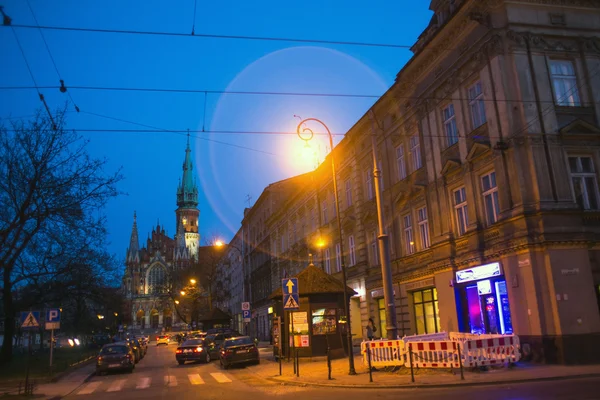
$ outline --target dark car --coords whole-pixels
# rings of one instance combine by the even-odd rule
[[[147,346],[145,346],[141,343],[139,339],[135,338],[132,338],[128,339],[128,341],[133,343],[135,347],[139,348],[140,358],[141,359],[145,357],[147,350]]]
[[[105,372],[113,370],[125,370],[131,373],[135,367],[135,356],[131,348],[124,342],[119,343],[107,344],[102,347],[102,348],[97,358],[96,367],[96,374],[99,375]]]
[[[234,364],[244,364],[249,363],[256,364],[260,364],[259,352],[257,347],[251,338],[247,336],[240,337],[234,337],[225,340],[220,350],[220,362],[221,368],[225,369]]]
[[[141,348],[134,342],[130,340],[126,340],[121,342],[117,342],[117,344],[123,344],[129,346],[134,355],[134,361],[136,364],[141,360],[142,356]]]
[[[219,356],[218,348],[214,343],[206,341],[205,339],[189,339],[176,349],[176,359],[180,365],[184,364],[187,361],[202,361],[208,363]]]
[[[218,348],[222,345],[225,340],[233,337],[237,337],[242,336],[232,331],[228,332],[220,333],[207,334],[205,337],[205,341],[206,340],[210,343],[214,343],[214,345]]]

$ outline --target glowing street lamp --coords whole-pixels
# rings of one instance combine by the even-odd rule
[[[224,246],[224,242],[221,240],[217,240],[214,242],[214,246],[219,247],[219,248]]]
[[[184,291],[180,291],[181,296],[185,296],[186,294],[186,292]]]
[[[189,280],[192,285],[196,284],[196,280],[192,278],[192,279]]]
[[[98,313],[97,318],[100,320],[104,319],[104,315],[99,314]]]
[[[178,305],[179,303],[180,305],[180,301],[179,300],[175,300],[174,303]]]

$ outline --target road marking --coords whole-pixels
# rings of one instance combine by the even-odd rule
[[[102,383],[102,381],[95,381],[97,382],[92,382],[87,384],[85,387],[85,388],[78,392],[78,395],[82,395],[89,394],[93,393]]]
[[[232,382],[225,374],[216,372],[218,373],[210,373],[211,376],[219,383],[225,383]]]
[[[196,385],[203,384],[205,383],[203,379],[201,378],[199,374],[189,374],[188,377],[192,385]]]
[[[138,380],[136,387],[136,389],[145,389],[149,387],[151,382],[151,378],[147,377],[143,377]]]
[[[177,380],[175,376],[164,376],[165,385],[169,386],[170,387],[177,386]]]
[[[113,392],[122,390],[123,387],[126,381],[126,379],[119,379],[121,380],[117,380],[112,383],[107,390],[107,392]]]

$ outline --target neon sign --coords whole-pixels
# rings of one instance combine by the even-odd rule
[[[500,263],[497,262],[459,271],[456,272],[456,283],[461,283],[480,280],[494,277],[503,275],[502,274]]]

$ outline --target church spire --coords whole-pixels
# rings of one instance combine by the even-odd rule
[[[198,203],[198,191],[193,174],[193,168],[190,144],[190,135],[188,130],[187,144],[185,152],[185,157],[183,165],[183,175],[177,191],[177,205],[180,207],[197,207]]]
[[[135,210],[134,212],[133,225],[131,234],[129,247],[127,251],[127,262],[139,261],[139,241],[138,237],[137,218]]]

